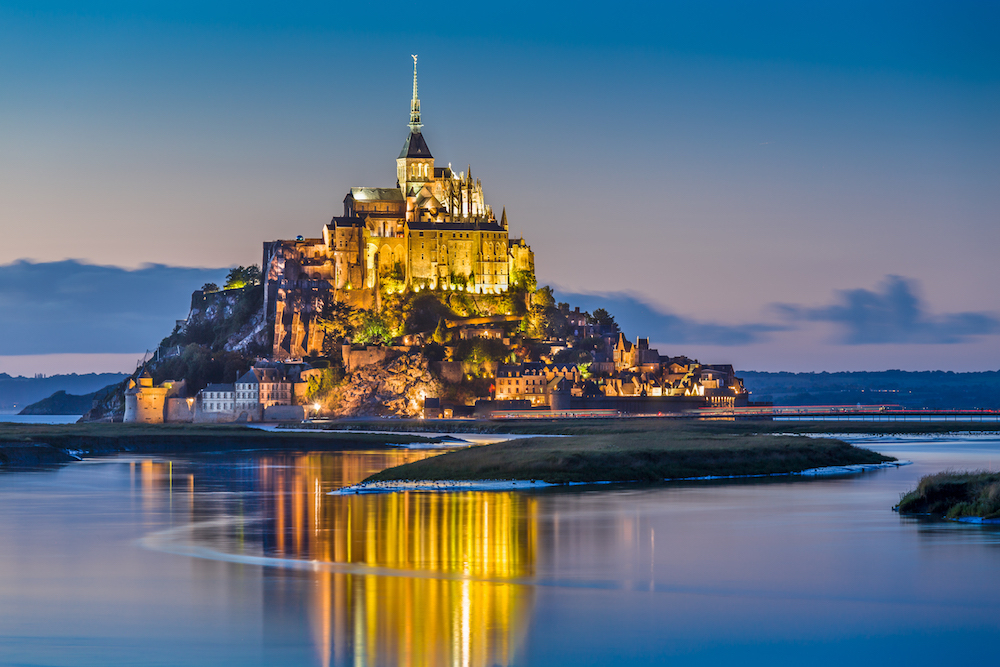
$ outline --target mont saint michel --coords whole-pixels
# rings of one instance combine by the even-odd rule
[[[321,235],[265,242],[261,267],[235,268],[223,288],[210,284],[193,294],[191,311],[127,383],[121,403],[112,397],[94,409],[92,418],[148,423],[282,421],[324,416],[477,417],[517,413],[573,415],[658,414],[747,406],[749,396],[731,364],[704,364],[681,354],[663,355],[645,338],[630,338],[605,308],[587,312],[555,299],[551,288],[537,286],[534,251],[501,205],[499,216],[469,166],[461,171],[437,162],[424,135],[415,55],[408,131],[395,164],[395,185],[349,187],[340,210],[321,228]],[[224,365],[194,361],[196,350],[230,355]]]
[[[1000,187],[1000,3],[638,3],[590,9],[577,3],[405,3],[5,2],[0,16],[0,667],[786,667],[993,665],[1000,642],[1000,291]]]

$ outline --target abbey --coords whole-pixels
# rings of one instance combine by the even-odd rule
[[[498,219],[485,199],[481,182],[472,178],[471,168],[458,174],[449,167],[438,166],[423,135],[414,55],[413,89],[408,136],[396,161],[396,187],[354,187],[346,194],[342,215],[333,217],[323,228],[321,237],[265,242],[264,249],[265,310],[274,324],[274,358],[283,359],[321,354],[324,335],[314,323],[324,304],[332,299],[359,308],[378,308],[382,294],[407,290],[463,290],[483,294],[500,294],[519,281],[534,281],[534,257],[524,239],[510,239],[505,209]]]

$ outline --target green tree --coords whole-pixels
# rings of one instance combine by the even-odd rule
[[[608,311],[602,308],[599,308],[594,310],[589,318],[589,322],[593,325],[600,328],[601,332],[605,335],[613,335],[619,333],[619,327],[614,318]]]
[[[319,375],[312,374],[308,377],[306,393],[306,398],[308,403],[319,402],[323,402],[335,388],[342,384],[346,376],[343,366],[338,364],[332,364],[328,368],[322,369]]]
[[[465,373],[474,377],[479,377],[483,375],[484,365],[489,362],[501,363],[507,360],[510,355],[508,348],[500,340],[492,339],[474,338],[460,341],[456,347],[455,360],[461,362]]]
[[[548,287],[541,287],[532,294],[530,307],[522,322],[522,329],[528,337],[539,339],[557,338],[565,336],[568,329],[568,320],[566,316],[556,305],[552,289]]]
[[[231,269],[227,275],[226,282],[223,289],[233,289],[259,285],[261,284],[261,276],[260,267],[254,264],[246,267],[240,266]]]
[[[441,300],[438,295],[428,292],[417,294],[411,299],[404,323],[404,333],[430,332],[435,330],[440,320],[454,317],[454,313]]]
[[[200,288],[203,293],[213,293],[219,291],[219,287],[216,283],[212,282],[207,282]]]
[[[370,311],[363,311],[361,315],[361,320],[353,338],[355,342],[366,345],[390,345],[393,337],[391,331],[382,317],[378,313],[374,313]]]
[[[329,299],[324,302],[319,316],[316,320],[317,325],[323,330],[326,337],[336,341],[352,336],[358,315],[357,311],[345,302],[338,301],[333,299]]]
[[[515,270],[511,275],[511,285],[519,289],[522,289],[531,292],[535,290],[537,286],[536,278],[533,272],[522,270]]]
[[[450,334],[447,328],[445,320],[441,319],[438,323],[438,325],[434,332],[432,337],[434,342],[440,344],[446,343],[450,338]]]
[[[532,296],[532,306],[554,307],[556,304],[552,288],[547,285],[536,290]]]
[[[405,285],[405,276],[403,266],[401,262],[395,262],[390,270],[384,275],[380,276],[380,288],[384,294],[395,294],[403,292]]]

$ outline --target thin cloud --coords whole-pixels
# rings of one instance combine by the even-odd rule
[[[769,333],[789,329],[787,325],[755,323],[735,325],[702,322],[664,311],[645,301],[641,296],[627,292],[601,293],[569,293],[556,290],[558,300],[590,312],[602,307],[614,316],[621,329],[630,337],[647,337],[659,343],[676,344],[698,344],[736,346],[761,342],[767,339]]]
[[[1000,333],[1000,321],[992,314],[984,312],[971,312],[937,315],[929,314],[918,296],[918,283],[914,280],[889,274],[876,290],[858,289],[838,291],[837,303],[817,308],[777,303],[776,308],[784,317],[794,321],[814,321],[835,323],[841,330],[838,342],[849,345],[872,344],[955,344],[968,342],[971,337]]]
[[[0,327],[0,355],[68,353],[121,353],[152,348],[173,329],[176,320],[185,317],[189,309],[191,292],[207,282],[218,282],[224,279],[227,270],[148,265],[133,270],[112,266],[98,266],[74,260],[54,262],[18,261],[0,266],[0,312],[4,313]]]

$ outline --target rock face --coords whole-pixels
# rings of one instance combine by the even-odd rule
[[[263,290],[261,286],[250,286],[205,294],[199,289],[192,294],[191,306],[187,319],[183,321],[183,330],[191,332],[199,329],[211,331],[213,340],[199,340],[191,341],[221,347],[227,351],[245,352],[255,345],[266,349],[270,344],[270,332],[263,305]]]
[[[336,411],[339,416],[419,416],[422,412],[424,397],[438,397],[442,389],[440,382],[430,374],[428,361],[421,353],[402,355],[384,366],[372,365],[360,368],[350,375],[337,396],[339,407]]]
[[[90,422],[122,422],[125,410],[125,393],[129,379],[133,379],[138,377],[140,370],[136,370],[133,375],[123,380],[118,384],[107,387],[97,392],[94,396],[91,409],[82,415],[77,423]]]

